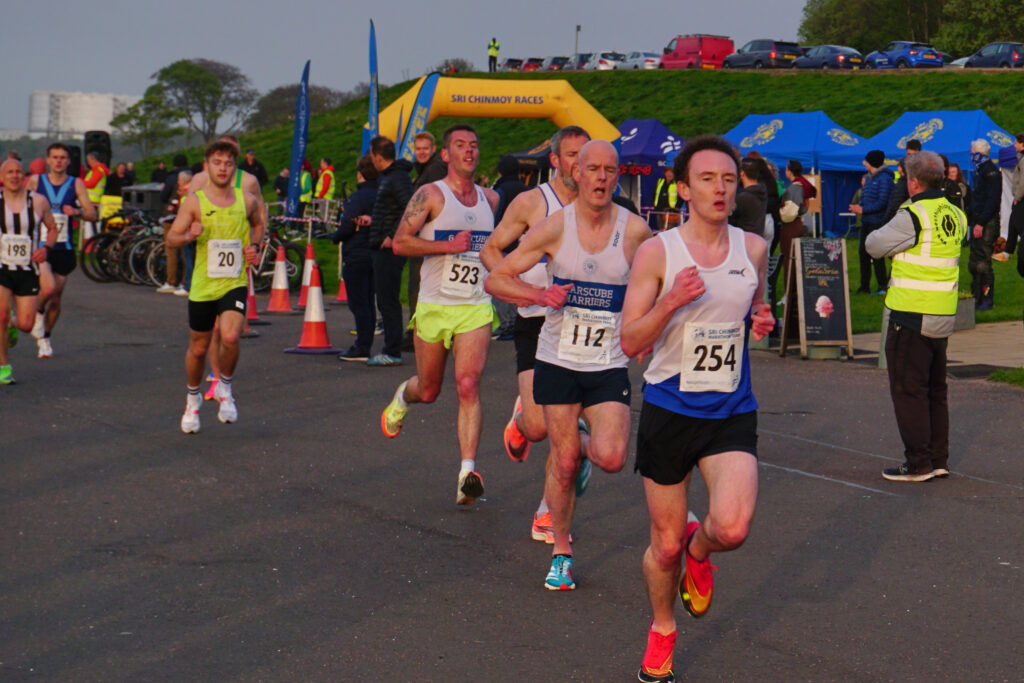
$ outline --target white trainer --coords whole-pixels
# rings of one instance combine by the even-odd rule
[[[173,291],[173,294],[177,296],[183,296],[188,297],[189,293],[182,285],[178,285]]]
[[[38,349],[37,354],[37,358],[43,359],[52,357],[53,353],[52,346],[49,338],[44,337],[37,339],[37,345]]]
[[[238,414],[236,404],[230,389],[224,387],[223,383],[218,383],[215,392],[215,396],[219,404],[218,413],[218,419],[224,424],[236,422]]]
[[[37,312],[35,315],[34,324],[31,331],[31,335],[38,340],[44,338],[45,332],[44,323],[45,319],[43,314]]]
[[[156,293],[172,293],[175,291],[175,287],[166,282],[156,289]]]
[[[202,396],[189,394],[186,401],[186,407],[183,415],[181,419],[181,430],[186,434],[199,432],[200,424],[199,410],[202,404]]]

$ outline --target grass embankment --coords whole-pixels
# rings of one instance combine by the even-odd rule
[[[800,72],[649,71],[645,72],[572,72],[561,74],[495,74],[491,78],[531,80],[564,79],[616,126],[625,118],[658,118],[683,138],[704,133],[724,133],[740,122],[747,114],[823,110],[839,125],[861,136],[871,136],[885,128],[906,110],[983,109],[1010,134],[1024,130],[1024,110],[1017,105],[1020,75],[1009,71],[981,72],[949,69],[940,71]],[[360,150],[368,103],[365,98],[311,119],[307,156],[312,160],[326,155],[334,160],[339,181],[347,181],[350,190],[354,188],[354,163]],[[475,119],[481,142],[481,172],[492,174],[500,154],[529,148],[552,134],[556,128],[547,120]],[[290,160],[292,125],[287,125],[252,132],[242,136],[243,147],[254,147],[273,178]],[[977,314],[980,322],[1017,319],[1024,302],[1024,286],[1011,263],[996,263],[997,305],[994,311]],[[851,309],[855,332],[876,329],[880,320],[881,298],[852,294]],[[317,246],[318,258],[322,258],[325,291],[336,292],[337,254],[329,242]],[[381,110],[414,85],[412,81],[381,89]],[[855,240],[847,251],[853,290],[859,283]],[[427,127],[438,136],[453,120],[439,117]],[[965,253],[962,262],[961,289],[969,288]],[[141,161],[138,167],[139,177],[147,177],[153,164]],[[200,156],[200,147],[186,150],[191,161]],[[487,77],[486,73],[464,75],[473,78]]]

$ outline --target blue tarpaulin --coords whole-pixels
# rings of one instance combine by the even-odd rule
[[[685,141],[682,137],[674,133],[657,119],[626,119],[618,127],[621,134],[620,163],[620,175],[622,179],[633,178],[638,179],[640,188],[638,205],[642,208],[650,208],[653,202],[655,188],[658,180],[663,177],[663,170],[666,165],[666,155],[678,153]]]
[[[742,157],[751,151],[756,151],[776,165],[784,182],[784,169],[789,159],[797,159],[803,166],[806,173],[821,172],[822,225],[825,235],[844,234],[848,227],[846,219],[839,217],[838,213],[846,211],[852,197],[859,186],[859,179],[864,167],[856,174],[849,167],[823,163],[826,155],[839,155],[862,144],[862,138],[839,126],[821,111],[802,113],[785,112],[765,115],[750,115],[723,136],[738,147]]]

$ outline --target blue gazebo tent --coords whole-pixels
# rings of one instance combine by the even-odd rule
[[[666,165],[666,155],[677,153],[686,141],[669,129],[657,119],[626,119],[618,127],[621,134],[620,143],[620,185],[624,194],[632,199],[642,211],[652,208],[655,188],[658,180],[663,177],[663,170]]]
[[[822,111],[749,115],[724,136],[737,146],[743,156],[754,149],[775,164],[784,183],[784,169],[790,159],[799,160],[807,173],[816,172],[821,174],[822,224],[825,234],[844,234],[848,225],[836,215],[845,211],[858,187],[863,168],[858,172],[846,166],[836,167],[823,163],[828,154],[839,155],[862,144],[861,138],[838,125]]]

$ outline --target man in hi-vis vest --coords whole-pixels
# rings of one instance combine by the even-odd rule
[[[943,192],[944,164],[939,156],[930,152],[920,152],[905,158],[909,200],[888,223],[868,235],[865,248],[873,258],[892,257],[892,270],[885,302],[889,317],[885,347],[891,393],[898,427],[905,449],[905,463],[885,470],[882,475],[888,480],[918,482],[948,475],[949,422],[946,379],[947,341],[953,330],[958,298],[959,259],[968,221],[961,210],[946,200]]]

